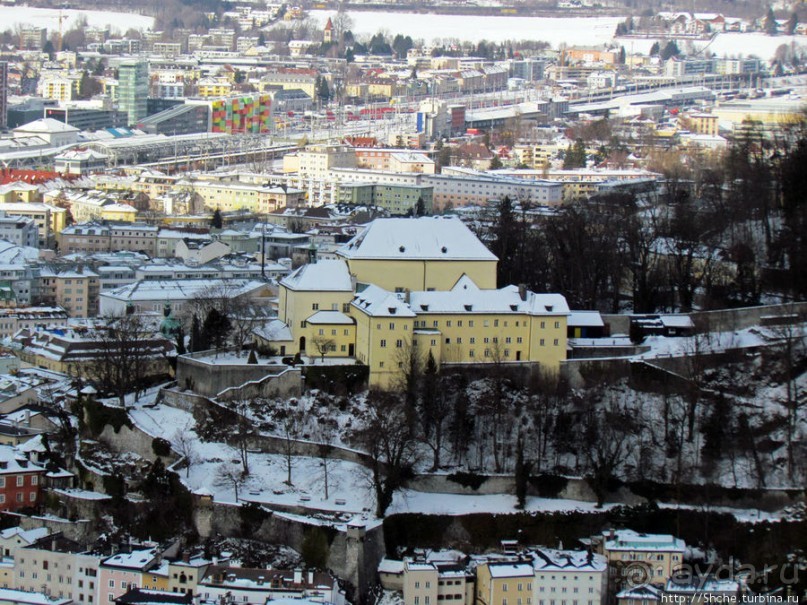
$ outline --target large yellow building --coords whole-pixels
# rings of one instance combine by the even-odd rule
[[[346,260],[351,274],[355,275],[358,282],[373,284],[393,292],[443,290],[451,289],[464,274],[470,277],[480,288],[487,289],[495,288],[497,259],[471,231],[457,218],[426,217],[415,219],[379,219],[375,221],[338,251],[338,255]]]
[[[524,561],[514,561],[512,562],[504,562],[484,563],[476,568],[476,605],[532,605],[532,586],[535,574],[532,563]]]
[[[424,362],[430,352],[438,364],[533,364],[554,373],[566,356],[566,334],[569,309],[564,296],[557,294],[537,294],[513,285],[495,289],[497,260],[460,220],[428,219],[382,219],[374,222],[338,253],[346,260],[325,260],[301,267],[280,282],[278,301],[278,322],[255,336],[288,356],[298,351],[312,358],[341,357],[368,365],[370,386],[387,388],[396,386],[413,354]]]
[[[628,570],[645,569],[646,583],[662,585],[682,568],[687,544],[681,539],[668,534],[645,534],[626,529],[605,532],[594,540],[593,547],[607,558],[613,574],[622,574],[627,567]]]

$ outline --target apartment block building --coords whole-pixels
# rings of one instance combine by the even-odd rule
[[[430,353],[438,364],[524,363],[537,365],[555,372],[566,355],[568,304],[560,294],[536,294],[514,285],[496,289],[496,257],[456,218],[378,219],[337,251],[338,260],[325,260],[302,266],[279,283],[278,320],[284,328],[275,330],[275,336],[258,336],[287,354],[297,351],[310,355],[352,358],[368,366],[370,386],[389,387],[400,374],[401,359],[411,347],[425,360]]]
[[[483,205],[492,200],[498,200],[505,196],[515,199],[522,199],[545,205],[557,205],[563,201],[563,189],[561,184],[545,180],[534,180],[518,179],[498,172],[494,174],[459,168],[445,168],[441,174],[425,174],[414,172],[401,172],[366,170],[339,167],[330,169],[327,179],[328,183],[352,182],[429,186],[433,188],[433,204],[436,209],[470,205]]]
[[[303,599],[309,602],[320,602],[335,605],[345,605],[345,596],[334,578],[322,572],[295,570],[288,571],[263,569],[224,567],[212,565],[198,585],[199,603],[219,603],[229,598],[235,603],[247,605],[261,605],[276,600],[287,602],[294,599]]]
[[[32,463],[21,453],[13,447],[8,445],[0,445],[0,510],[9,511],[15,511],[23,508],[36,507],[40,504],[42,478],[45,473],[44,468]]]
[[[405,604],[420,605],[437,605],[441,602],[447,601],[459,605],[474,605],[474,576],[466,570],[463,566],[450,563],[428,562],[419,563],[406,560],[404,564],[403,579],[403,595]]]
[[[646,534],[627,529],[620,530],[610,530],[594,538],[592,542],[595,549],[606,557],[611,567],[612,578],[618,578],[625,568],[638,565],[644,568],[649,583],[662,586],[682,567],[687,544],[679,538],[666,534]]]
[[[39,229],[37,223],[34,219],[20,216],[8,215],[4,210],[0,210],[0,238],[17,246],[39,248]]]
[[[48,274],[43,270],[41,274],[40,285],[40,294],[47,297],[48,301],[55,305],[63,308],[72,317],[82,318],[96,316],[98,309],[98,298],[100,290],[100,283],[98,274],[86,267],[79,267],[73,270],[67,270]],[[47,286],[47,295],[45,290]]]
[[[34,221],[38,229],[40,248],[47,248],[53,245],[55,234],[60,232],[65,226],[67,210],[41,203],[9,202],[0,204],[0,210],[10,217],[24,217]]]
[[[69,599],[76,603],[93,605],[97,602],[97,592],[98,570],[101,559],[101,555],[89,551],[82,545],[59,534],[51,534],[24,548],[17,550],[14,559],[15,588],[33,591],[42,590],[44,586],[49,594],[64,599]]]
[[[0,338],[9,338],[23,328],[33,328],[37,326],[46,326],[50,327],[67,325],[68,313],[60,307],[44,307],[17,307],[0,309]]]
[[[102,560],[99,565],[98,572],[99,602],[110,603],[125,594],[129,588],[138,587],[150,584],[146,579],[152,569],[158,566],[160,562],[160,554],[158,548],[142,548],[126,552],[121,552]]]

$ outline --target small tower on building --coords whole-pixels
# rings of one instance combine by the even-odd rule
[[[331,18],[329,17],[326,24],[324,29],[323,40],[324,43],[333,43],[333,26]]]

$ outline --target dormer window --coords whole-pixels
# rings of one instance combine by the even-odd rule
[[[399,248],[399,250],[401,253],[405,252],[405,246],[401,245]]]
[[[468,312],[472,311],[473,305],[469,304],[465,304],[464,307],[465,311],[469,311]]]
[[[397,309],[394,307],[388,307],[388,310],[391,315],[395,315]]]
[[[444,246],[441,248],[441,252],[445,254],[446,252],[447,254],[447,248],[448,247]]]
[[[420,306],[423,311],[428,311],[429,309],[429,305],[425,304],[421,304]]]
[[[554,305],[545,305],[545,308],[547,312],[552,312],[554,307],[552,306]]]
[[[510,307],[511,311],[517,311],[518,307],[519,306],[515,304],[511,304]]]

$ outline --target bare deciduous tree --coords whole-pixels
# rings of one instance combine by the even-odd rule
[[[119,399],[121,406],[125,408],[125,397],[127,393],[135,392],[136,398],[146,386],[146,380],[155,362],[163,360],[173,349],[173,344],[166,339],[155,334],[154,330],[149,327],[142,316],[132,314],[103,318],[97,324],[91,335],[98,350],[98,355],[94,363],[89,366],[88,377],[95,382],[101,391],[114,394]]]
[[[247,476],[243,471],[242,467],[232,463],[227,463],[219,466],[216,478],[216,483],[222,486],[231,487],[234,492],[236,503],[239,499],[239,490],[246,484]]]
[[[335,343],[334,339],[323,336],[317,336],[312,339],[312,343],[319,354],[322,363],[324,363],[324,358],[326,354],[330,351],[335,349]]]
[[[382,517],[390,505],[396,491],[403,487],[417,459],[414,435],[408,421],[404,403],[399,395],[391,392],[371,392],[367,399],[368,409],[358,436],[369,454],[372,485],[376,496],[376,515]]]
[[[287,473],[286,485],[293,486],[292,475],[294,464],[294,456],[296,452],[296,440],[299,438],[301,425],[301,418],[297,409],[287,409],[284,416],[280,419],[282,432],[283,442],[282,446],[283,450],[283,456],[285,461]]]
[[[193,430],[192,422],[188,422],[185,426],[179,428],[175,431],[171,440],[174,448],[177,453],[185,459],[186,467],[186,476],[188,478],[192,465],[198,462],[198,454],[196,448],[196,444],[198,439]]]

